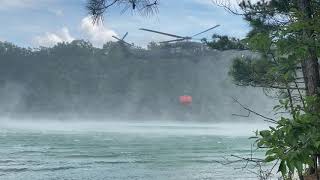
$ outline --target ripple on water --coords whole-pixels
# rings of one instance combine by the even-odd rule
[[[133,160],[129,161],[94,161],[95,164],[144,164],[151,163],[154,161],[146,161],[136,160]]]
[[[62,157],[66,158],[111,158],[118,157],[121,155],[119,154],[109,154],[101,155],[85,154],[73,154],[64,156]]]
[[[32,168],[23,167],[17,168],[19,167],[0,168],[0,173],[6,173],[4,174],[11,173],[16,173],[29,171],[38,172],[48,171],[49,172],[56,171],[60,171],[74,169],[86,168],[90,168],[90,166],[60,166],[56,167],[50,167]]]
[[[51,171],[49,172],[56,171],[66,170],[73,169],[88,168],[90,167],[88,166],[84,166],[80,167],[79,165],[79,167],[75,166],[62,166],[58,167],[48,167],[44,168],[34,169],[31,171]]]
[[[0,160],[0,164],[6,164],[16,162],[13,160]]]
[[[0,168],[0,172],[5,173],[11,173],[24,172],[29,170],[29,169],[25,167],[20,167],[22,168]]]

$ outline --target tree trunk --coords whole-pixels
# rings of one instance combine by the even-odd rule
[[[309,57],[306,57],[306,58],[303,63],[304,70],[303,71],[306,81],[305,83],[307,91],[306,92],[306,93],[308,96],[319,95],[319,92],[318,92],[320,85],[319,68],[318,59],[316,54],[314,50],[310,49],[309,52]]]
[[[309,43],[312,45],[309,45],[307,54],[305,58],[302,62],[302,70],[304,77],[306,89],[307,89],[306,94],[309,96],[318,95],[318,87],[320,87],[320,83],[319,68],[318,60],[316,52],[316,46],[313,46],[314,43]],[[310,0],[299,0],[298,3],[299,9],[300,7],[301,12],[304,12],[304,20],[308,22],[313,18],[313,14]],[[309,30],[304,30],[302,38],[307,40],[314,41],[314,39],[312,36],[313,32]]]
[[[303,36],[302,37],[304,40],[311,41],[307,43],[309,44],[307,55],[304,58],[302,62],[302,71],[304,76],[306,89],[306,95],[309,96],[319,96],[320,79],[319,72],[319,68],[318,59],[316,51],[317,50],[314,42],[314,38],[312,36],[313,32],[310,30],[305,29],[303,32]],[[298,0],[298,6],[301,12],[303,12],[304,16],[302,20],[309,22],[313,19],[313,12],[310,0]],[[314,155],[314,172],[310,172],[315,174],[316,180],[320,180],[317,167],[318,167],[317,155]],[[318,113],[319,109],[315,107],[310,107],[308,110],[313,113]]]

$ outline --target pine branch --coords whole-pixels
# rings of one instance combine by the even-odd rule
[[[276,120],[265,116],[259,113],[258,113],[255,111],[247,107],[242,104],[236,99],[233,97],[231,98],[244,109],[248,111],[249,112],[248,116],[245,117],[249,117],[250,113],[252,113],[263,118],[264,120],[264,121],[276,124],[278,123]]]

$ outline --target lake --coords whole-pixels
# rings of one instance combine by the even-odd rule
[[[214,124],[184,123],[180,122],[174,123],[148,123],[144,122],[138,123],[112,122],[90,122],[36,121],[1,121],[0,126],[0,179],[11,180],[41,180],[45,179],[60,180],[74,180],[78,179],[97,180],[105,179],[120,180],[144,179],[167,180],[197,180],[212,179],[217,180],[240,179],[257,179],[256,175],[248,170],[257,171],[251,165],[243,169],[245,162],[239,162],[225,165],[231,154],[246,157],[250,157],[252,140],[248,139],[254,130],[263,128],[267,124],[247,123],[226,123]],[[258,152],[255,156],[262,156],[263,152]]]

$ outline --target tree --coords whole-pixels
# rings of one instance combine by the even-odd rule
[[[118,8],[122,8],[123,12],[129,9],[131,9],[134,11],[138,11],[140,14],[145,15],[153,14],[157,12],[158,0],[88,0],[87,5],[87,9],[89,12],[93,17],[94,22],[98,22],[102,19],[104,14],[107,10],[107,9],[112,7],[113,6],[118,6]]]
[[[237,84],[247,86],[258,86],[266,88],[274,88],[285,92],[278,96],[280,103],[274,109],[291,113],[291,118],[283,117],[277,122],[275,127],[270,127],[270,129],[257,133],[258,143],[258,147],[267,148],[266,162],[280,160],[279,170],[284,176],[289,178],[294,172],[298,172],[301,180],[307,166],[310,174],[315,173],[319,180],[319,176],[316,170],[318,165],[317,161],[320,150],[320,135],[318,131],[320,127],[319,89],[320,85],[318,58],[320,50],[318,42],[319,32],[319,25],[320,6],[319,1],[313,0],[272,0],[268,1],[262,0],[252,4],[250,1],[242,1],[238,11],[225,4],[220,4],[232,13],[243,16],[246,21],[251,25],[252,29],[248,34],[245,40],[252,51],[258,52],[260,57],[243,57],[235,59],[230,72]]]

